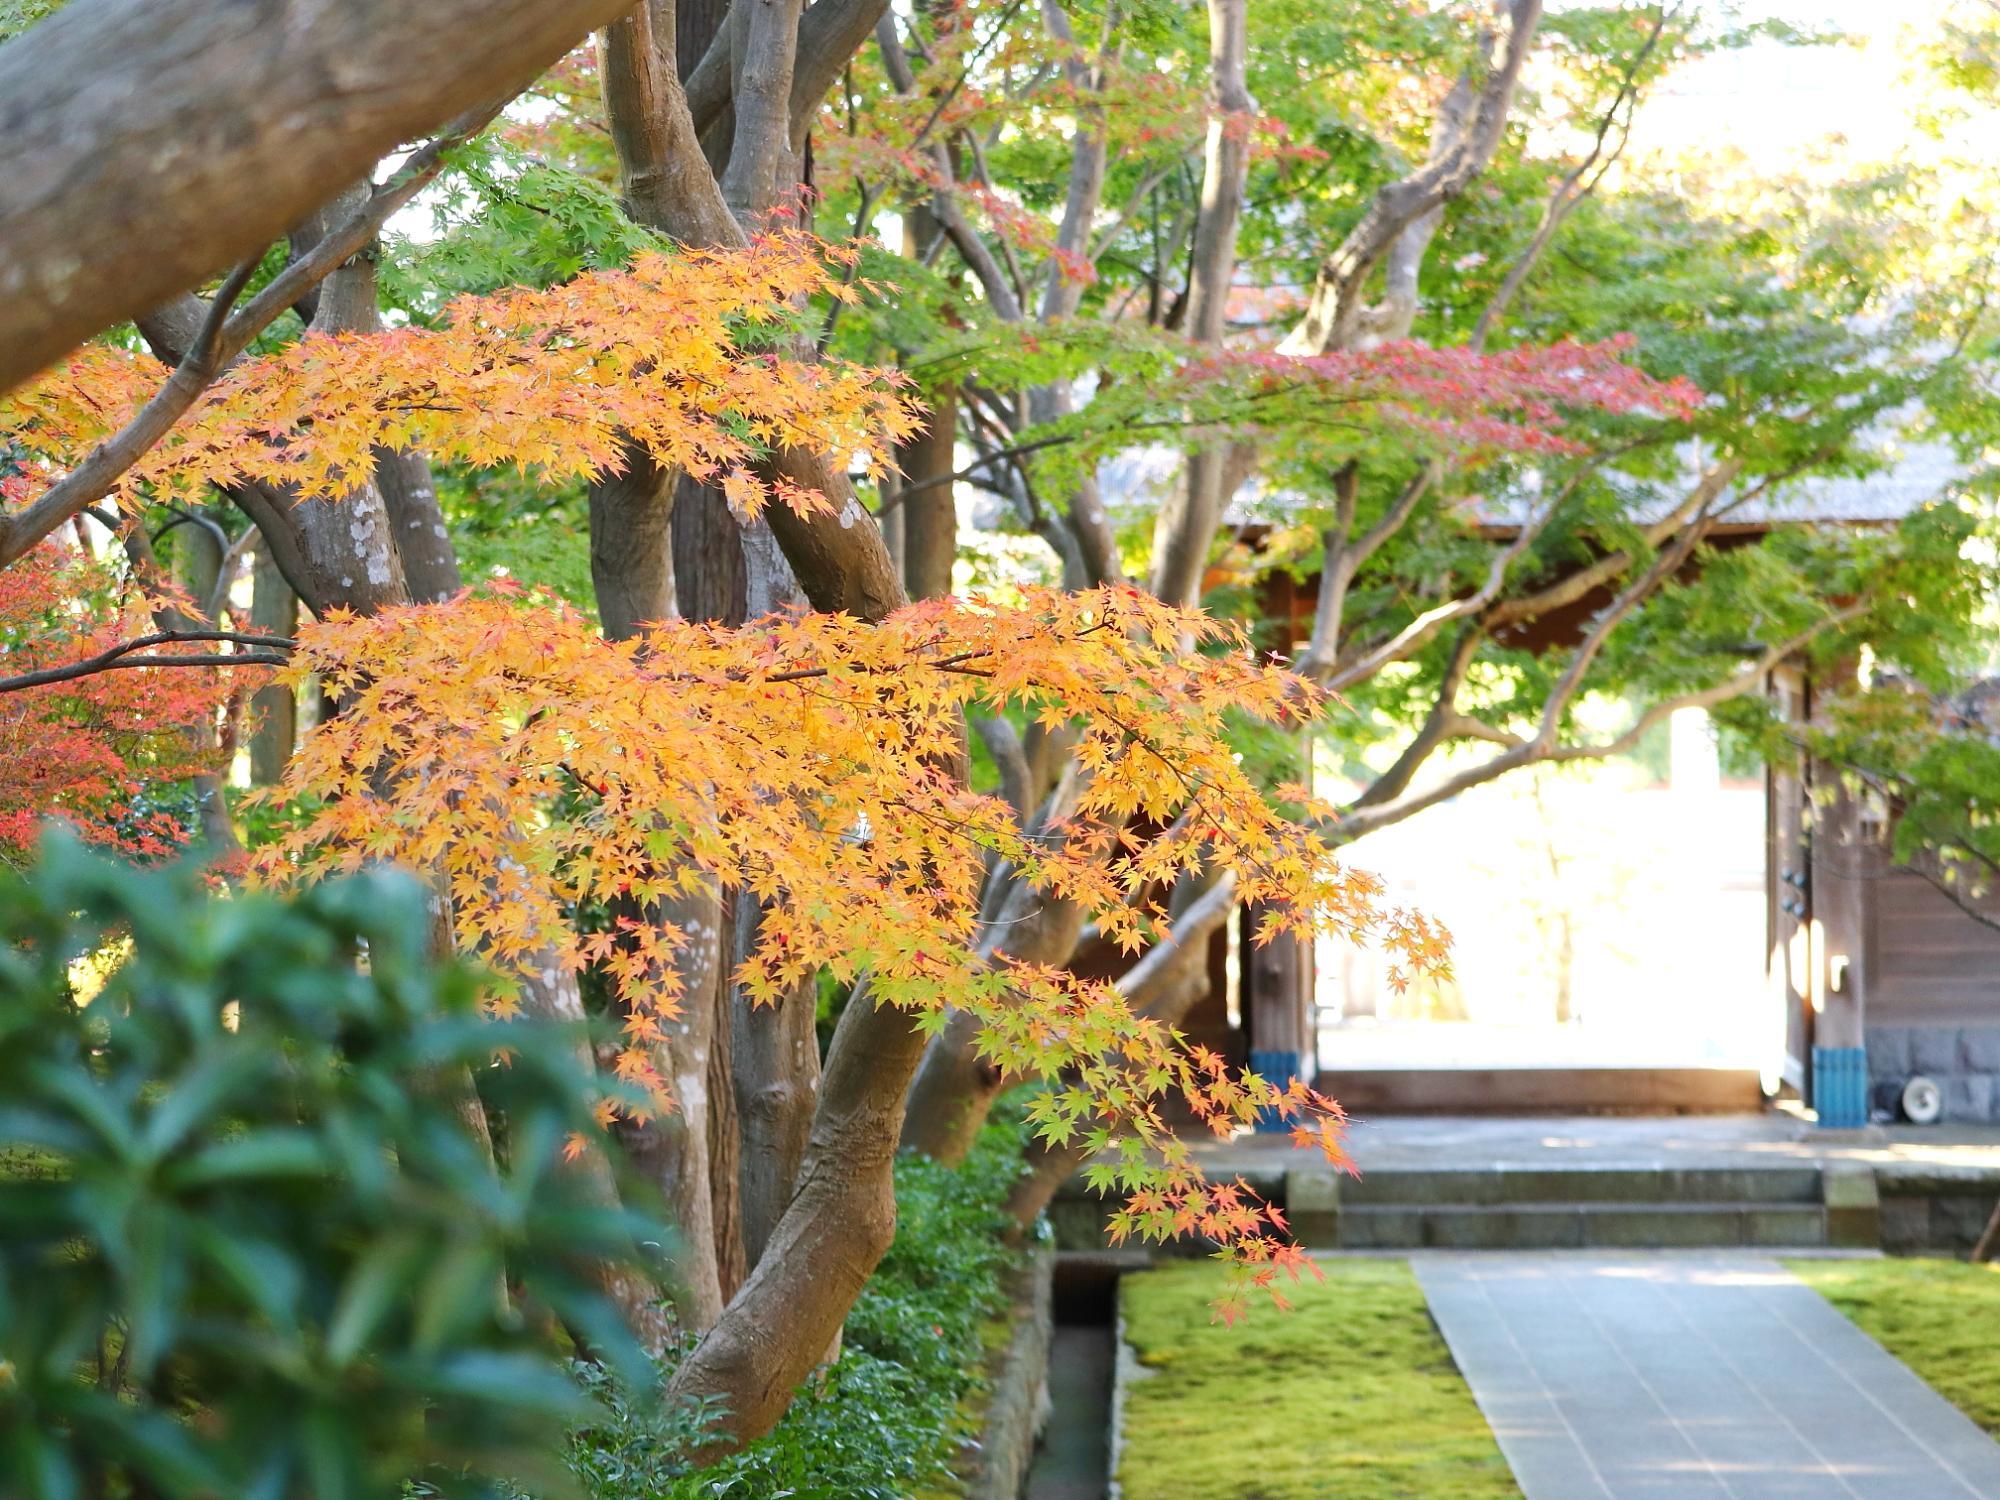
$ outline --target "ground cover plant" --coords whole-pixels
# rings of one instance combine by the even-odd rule
[[[1994,1436],[2000,1437],[2000,1353],[1992,1334],[2000,1324],[2000,1265],[1975,1265],[1953,1260],[1893,1257],[1876,1260],[1799,1260],[1786,1263],[1789,1268],[1946,1399]]]
[[[1521,1492],[1432,1320],[1421,1289],[1403,1260],[1342,1259],[1317,1262],[1325,1277],[1287,1290],[1294,1307],[1287,1316],[1228,1331],[1203,1316],[1206,1269],[1198,1263],[1171,1265],[1128,1276],[1121,1282],[1121,1309],[1138,1368],[1127,1382],[1118,1477],[1127,1500],[1517,1500]]]

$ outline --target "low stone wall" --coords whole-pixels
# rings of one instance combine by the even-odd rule
[[[2000,1123],[2000,1024],[1972,1025],[1869,1026],[1866,1031],[1867,1069],[1872,1090],[1887,1090],[1892,1098],[1909,1078],[1917,1074],[1933,1079],[1942,1089],[1944,1123]]]
[[[1053,1248],[1039,1247],[1030,1252],[1013,1278],[1010,1294],[1008,1337],[989,1355],[984,1416],[978,1447],[967,1454],[962,1470],[967,1495],[973,1500],[1020,1500],[1034,1456],[1036,1441],[1048,1412],[1047,1376],[1053,1329]]]
[[[1933,1165],[1919,1168],[1887,1166],[1877,1168],[1879,1200],[1880,1248],[1888,1254],[1965,1256],[1972,1250],[2000,1199],[2000,1172],[1974,1166],[1957,1170]]]
[[[1550,1217],[1540,1199],[1579,1199],[1578,1214],[1630,1206],[1625,1220],[1643,1219],[1647,1204],[1668,1204],[1659,1223],[1624,1223],[1622,1244],[1745,1244],[1778,1250],[1787,1247],[1879,1248],[1888,1254],[1964,1256],[1973,1248],[2000,1198],[2000,1166],[1831,1159],[1788,1168],[1688,1171],[1666,1168],[1562,1169],[1579,1180],[1561,1193],[1547,1187],[1553,1173],[1517,1170],[1413,1172],[1381,1170],[1355,1183],[1326,1168],[1303,1169],[1250,1183],[1263,1197],[1286,1211],[1292,1234],[1307,1248],[1393,1251],[1423,1245],[1469,1249],[1577,1248],[1592,1242],[1582,1231],[1567,1240],[1530,1232]],[[1105,1225],[1111,1206],[1078,1178],[1065,1185],[1048,1210],[1056,1245],[1066,1252],[1095,1251],[1106,1245]],[[1409,1218],[1465,1206],[1465,1238],[1436,1233],[1368,1236],[1365,1224],[1344,1222],[1372,1215],[1378,1230],[1385,1210],[1371,1200],[1400,1191],[1411,1200]],[[1691,1232],[1714,1228],[1719,1212],[1743,1220],[1738,1231],[1692,1241],[1654,1233],[1663,1225]],[[1697,1197],[1745,1201],[1694,1213],[1682,1179],[1693,1177],[1705,1184]],[[1154,1253],[1165,1256],[1205,1254],[1210,1247],[1196,1238],[1171,1241]],[[1502,1214],[1512,1197],[1536,1201],[1543,1213]],[[1424,1180],[1396,1189],[1394,1182],[1414,1177]],[[1761,1203],[1774,1195],[1791,1201]]]

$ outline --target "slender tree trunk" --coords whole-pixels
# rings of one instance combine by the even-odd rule
[[[732,1076],[740,1138],[739,1169],[741,1228],[747,1269],[757,1266],[793,1194],[810,1135],[820,1080],[820,1061],[816,1028],[816,986],[810,979],[793,987],[772,1003],[757,1006],[736,986],[731,992]],[[735,946],[738,956],[747,955],[756,944],[762,913],[752,902],[738,901]]]
[[[297,731],[297,702],[292,688],[271,682],[258,689],[250,701],[253,720],[249,749],[251,783],[265,787],[277,783],[293,752]],[[254,630],[290,637],[297,629],[299,600],[283,577],[267,546],[258,548],[252,582],[251,624]]]
[[[586,1075],[595,1072],[595,1057],[584,1030],[586,1015],[576,976],[550,954],[542,954],[522,980],[522,1008],[535,1017],[578,1029],[576,1056]],[[624,1317],[627,1326],[647,1350],[657,1356],[669,1346],[674,1322],[659,1287],[649,1278],[629,1266],[604,1265],[598,1269],[598,1284]],[[581,1177],[589,1200],[599,1206],[616,1206],[622,1201],[609,1159],[597,1151],[585,1151],[563,1169]]]
[[[1250,139],[1243,125],[1253,107],[1246,81],[1248,0],[1208,0],[1210,34],[1211,112],[1206,139],[1200,210],[1195,232],[1188,301],[1187,334],[1200,345],[1220,345],[1225,331],[1227,303],[1236,261],[1236,244],[1247,179]],[[1227,448],[1210,447],[1191,454],[1181,480],[1156,519],[1152,590],[1167,603],[1190,608],[1199,603],[1203,573],[1233,485],[1226,483],[1232,471]]]
[[[715,1138],[733,1127],[733,1094],[718,1085],[718,1071],[726,1069],[726,1032],[721,1060],[717,1057],[718,1015],[725,1008],[727,988],[724,905],[720,889],[712,884],[659,907],[622,913],[637,920],[669,923],[687,940],[675,960],[681,983],[681,1013],[657,1053],[656,1064],[669,1081],[675,1102],[672,1115],[621,1124],[618,1134],[628,1159],[661,1194],[681,1238],[675,1250],[676,1282],[671,1294],[683,1326],[698,1334],[712,1325],[737,1274],[741,1240],[733,1210],[734,1174],[715,1170]],[[645,452],[628,446],[625,472],[593,484],[589,491],[592,570],[602,624],[609,639],[628,639],[677,614],[704,617],[692,609],[713,578],[700,556],[677,557],[675,539],[704,494],[699,487],[655,464]]]
[[[809,975],[765,1005],[753,1004],[737,985],[730,986],[732,1073],[738,1131],[738,1202],[746,1272],[757,1265],[794,1192],[810,1134],[822,1075],[816,1026],[817,982]],[[742,529],[739,554],[745,568],[745,612],[754,619],[800,603],[799,587],[768,525],[756,522]],[[740,894],[735,909],[733,954],[739,963],[755,949],[762,921],[762,908]]]
[[[681,930],[686,943],[675,959],[683,986],[681,1014],[665,1026],[669,1038],[661,1052],[673,1101],[673,1111],[643,1121],[621,1120],[616,1130],[627,1157],[647,1182],[657,1184],[680,1238],[671,1258],[677,1275],[669,1291],[683,1327],[698,1334],[713,1327],[724,1306],[717,1252],[709,1153],[710,1063],[723,952],[717,894],[712,887],[664,902],[648,915]]]
[[[953,482],[957,411],[955,394],[948,388],[935,394],[923,426],[897,449],[897,461],[903,477],[903,499],[900,507],[903,538],[903,576],[907,594],[913,599],[947,596],[951,592],[957,545],[957,515]]]
[[[718,1285],[724,1303],[738,1292],[749,1268],[741,1196],[741,1128],[736,1099],[733,1019],[734,985],[731,980],[737,931],[736,908],[743,897],[728,892],[719,904],[721,960],[709,999],[714,1010],[708,1064],[708,1114],[706,1144]]]
[[[739,1288],[749,1266],[740,1187],[741,1123],[734,1072],[734,970],[742,955],[737,952],[736,898],[718,897],[713,916],[720,934],[721,956],[711,988],[701,1000],[712,1009],[706,1150],[712,1232],[718,1284],[725,1299]],[[679,609],[684,618],[741,626],[749,613],[743,530],[720,491],[680,475],[675,488],[670,533]]]

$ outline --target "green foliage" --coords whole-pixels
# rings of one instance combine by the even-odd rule
[[[0,44],[28,30],[34,24],[61,9],[67,0],[0,0]]]
[[[0,1153],[20,1170],[0,1179],[0,1493],[58,1500],[82,1495],[347,1500],[390,1495],[420,1477],[438,1494],[491,1494],[499,1476],[559,1481],[563,1426],[588,1407],[555,1358],[553,1325],[577,1329],[630,1376],[644,1363],[593,1280],[593,1267],[626,1259],[660,1229],[585,1202],[558,1157],[567,1135],[590,1128],[593,1086],[574,1065],[572,1040],[546,1026],[496,1023],[479,1013],[474,973],[429,960],[425,893],[406,878],[375,873],[321,886],[294,900],[209,894],[192,868],[141,870],[97,859],[58,837],[29,878],[0,877]],[[474,1069],[509,1130],[500,1164],[463,1121]],[[109,972],[84,1004],[77,984],[88,971]]]
[[[1995,1437],[2000,1439],[2000,1350],[1991,1333],[2000,1323],[2000,1266],[1925,1259],[1884,1259],[1868,1261],[1788,1261],[1787,1266],[1941,1395]]]
[[[1002,1240],[1001,1203],[1020,1166],[1024,1133],[1017,1110],[1001,1110],[986,1128],[965,1165],[955,1170],[908,1155],[895,1166],[899,1227],[894,1242],[848,1317],[840,1358],[811,1379],[774,1432],[714,1466],[691,1472],[684,1456],[704,1414],[631,1407],[610,1391],[597,1418],[577,1431],[569,1463],[593,1500],[890,1500],[954,1486],[951,1466],[962,1441],[977,1434],[973,1414],[983,1361],[982,1329],[1005,1305],[1003,1279],[1015,1256]]]
[[[503,576],[526,587],[544,589],[586,612],[596,609],[591,568],[586,494],[580,484],[553,489],[515,472],[489,471],[474,475],[441,468],[436,474],[439,499],[466,582],[475,584]]]
[[[1289,1314],[1228,1328],[1211,1322],[1207,1304],[1215,1292],[1214,1268],[1199,1261],[1127,1276],[1120,1285],[1126,1332],[1145,1375],[1129,1383],[1119,1480],[1129,1500],[1384,1500],[1518,1500],[1519,1488],[1430,1317],[1421,1291],[1405,1262],[1355,1259],[1319,1263],[1327,1280],[1285,1289],[1296,1308]]]
[[[381,273],[385,303],[421,320],[435,315],[453,297],[514,285],[547,286],[568,280],[585,271],[622,266],[642,249],[659,248],[662,240],[626,217],[611,189],[579,173],[538,160],[490,132],[456,151],[432,198],[433,234],[427,237],[406,236],[388,242]]]

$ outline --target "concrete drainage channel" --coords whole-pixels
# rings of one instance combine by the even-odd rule
[[[1112,1462],[1113,1398],[1117,1353],[1117,1286],[1121,1272],[1145,1263],[1147,1257],[1085,1252],[1057,1255],[1052,1281],[1054,1330],[1047,1381],[1047,1416],[1022,1495],[1024,1500],[1103,1500],[1109,1491]]]

